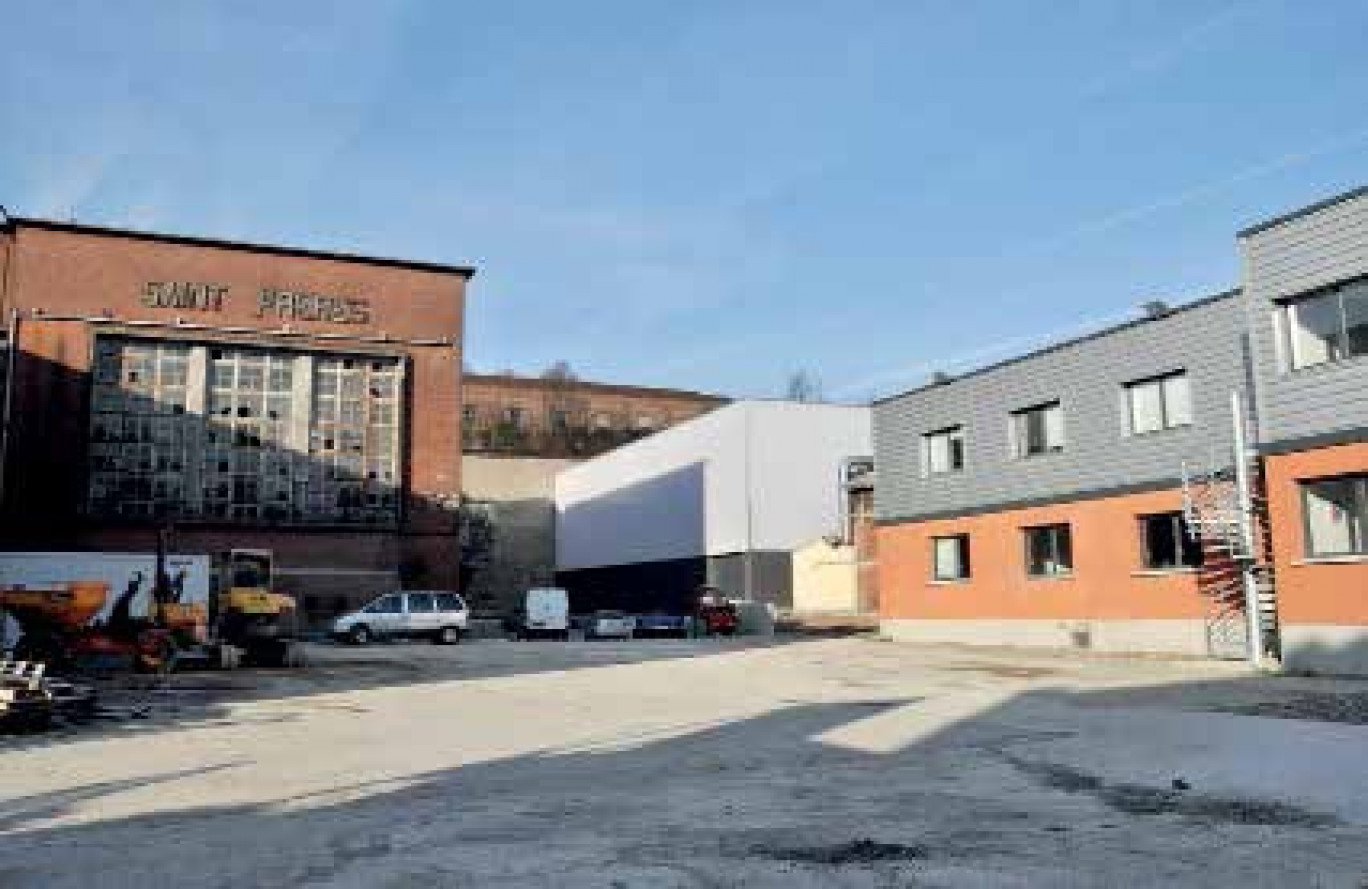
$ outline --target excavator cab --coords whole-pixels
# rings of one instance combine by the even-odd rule
[[[273,551],[257,549],[232,549],[219,555],[216,573],[217,593],[214,598],[215,622],[218,640],[243,649],[247,660],[273,666],[283,665],[290,660],[294,641],[298,635],[296,603],[293,597],[273,592],[274,576]]]
[[[274,559],[271,550],[247,549],[232,549],[222,555],[218,577],[221,591],[218,604],[221,613],[233,610],[246,614],[273,614],[285,609],[292,609],[294,605],[292,598],[271,593],[274,582]]]

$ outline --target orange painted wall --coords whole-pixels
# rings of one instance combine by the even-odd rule
[[[1266,458],[1265,467],[1280,619],[1285,624],[1311,623],[1324,624],[1368,625],[1368,560],[1339,563],[1307,563],[1308,550],[1299,481],[1349,473],[1368,473],[1368,444],[1359,443],[1322,448]]]
[[[880,615],[887,618],[958,619],[1128,619],[1199,619],[1205,614],[1205,602],[1199,591],[1197,574],[1191,571],[1144,575],[1138,516],[1181,509],[1181,491],[1160,491],[1059,504],[960,518],[881,526],[878,531]],[[1072,524],[1073,575],[1061,578],[1031,578],[1026,575],[1023,527],[1066,522]],[[931,537],[958,533],[970,534],[971,579],[961,582],[932,582]]]

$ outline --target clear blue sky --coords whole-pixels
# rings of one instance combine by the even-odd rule
[[[1368,5],[1360,0],[961,0],[498,2],[371,0],[365,2],[9,0],[0,12],[0,201],[14,213],[479,265],[469,302],[468,359],[476,368],[535,371],[562,357],[587,378],[772,396],[799,366],[820,376],[828,396],[855,400],[918,383],[930,369],[965,367],[1125,317],[1146,298],[1188,300],[1236,283],[1236,228],[1368,181]]]

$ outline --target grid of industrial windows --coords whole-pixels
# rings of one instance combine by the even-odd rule
[[[187,486],[193,463],[201,452],[205,420],[187,413],[188,372],[191,348],[184,344],[99,339],[94,354],[89,453],[89,507],[94,514],[138,518],[180,513],[189,500]]]
[[[1362,356],[1368,356],[1368,281],[1358,281],[1332,288],[1304,298],[1285,303],[1281,306],[1291,367],[1295,369]]]
[[[967,534],[932,537],[933,579],[937,581],[946,581],[965,580],[971,576],[969,538]]]
[[[1368,473],[1334,477],[1302,483],[1308,556],[1316,557],[1368,555]]]
[[[1138,434],[1189,425],[1193,422],[1189,379],[1186,373],[1181,371],[1158,377],[1132,382],[1125,385],[1130,418],[1131,432]]]
[[[1072,557],[1071,528],[1067,523],[1023,528],[1027,574],[1033,577],[1051,577],[1071,574],[1073,569]]]
[[[92,394],[89,507],[92,514],[109,517],[205,519],[218,521],[391,524],[397,519],[400,363],[394,358],[324,355],[251,348],[100,337],[95,348]]]
[[[398,462],[399,367],[397,360],[328,356],[314,359],[312,414],[309,435],[307,513],[347,521],[381,522],[393,519],[397,508]]]
[[[1139,516],[1139,530],[1141,539],[1144,569],[1160,571],[1200,567],[1203,560],[1202,548],[1199,541],[1192,537],[1181,512],[1169,512]]]
[[[957,472],[964,470],[964,435],[962,426],[954,426],[923,435],[922,447],[923,459],[923,475],[930,475]]]
[[[1064,419],[1061,403],[1055,401],[1012,412],[1013,455],[1020,458],[1062,451],[1064,447]]]
[[[297,462],[289,442],[294,357],[285,353],[253,351],[213,347],[208,350],[205,440],[201,470],[201,515],[214,519],[284,521],[293,517],[294,483]]]

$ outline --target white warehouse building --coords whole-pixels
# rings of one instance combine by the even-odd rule
[[[843,529],[841,473],[846,460],[868,457],[872,450],[870,410],[865,407],[759,400],[737,402],[560,472],[555,481],[557,581],[570,590],[574,609],[613,607],[634,611],[680,606],[698,586],[706,583],[727,592],[786,607],[792,603],[792,551]]]

